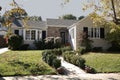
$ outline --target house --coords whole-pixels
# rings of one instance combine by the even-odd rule
[[[69,33],[69,40],[71,41],[69,41],[73,49],[76,50],[81,46],[83,38],[83,33],[86,32],[88,34],[89,38],[89,39],[93,41],[92,43],[92,47],[100,47],[104,50],[108,49],[111,45],[110,44],[110,43],[105,40],[106,30],[105,28],[101,26],[96,26],[98,27],[94,26],[93,21],[90,17],[91,16],[87,16],[87,17],[68,27]]]
[[[45,21],[38,21],[28,20],[26,24],[26,27],[21,20],[16,19],[13,21],[12,28],[12,32],[19,35],[23,37],[24,41],[24,44],[28,44],[33,47],[34,47],[33,42],[36,40],[45,39],[47,37],[61,37],[62,39],[62,43],[64,44],[68,42],[68,31],[67,27],[71,25],[76,22],[78,21],[76,20],[69,20],[53,19],[48,19]]]
[[[20,20],[17,20],[17,19],[13,21],[12,28],[13,33],[23,36],[24,42],[24,44],[29,44],[29,45],[34,47],[33,42],[36,40],[45,39],[47,37],[61,37],[62,39],[62,43],[64,44],[69,42],[74,50],[77,50],[81,45],[83,38],[83,36],[82,36],[85,31],[88,35],[90,39],[91,40],[93,41],[92,46],[93,47],[100,47],[104,49],[102,50],[105,50],[109,48],[110,47],[110,43],[105,40],[106,30],[104,27],[100,26],[98,27],[94,26],[92,19],[91,20],[90,16],[87,16],[87,17],[79,21],[75,20],[71,20],[55,19],[48,19],[45,21],[38,21],[28,20],[26,24],[27,24],[25,28],[25,24]]]

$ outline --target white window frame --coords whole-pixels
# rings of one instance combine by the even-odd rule
[[[88,34],[89,38],[96,39],[100,39],[100,27],[88,27]],[[93,30],[93,31],[92,32],[92,30]]]
[[[41,37],[42,39],[42,30],[32,29],[24,29],[24,40],[29,41],[41,40],[40,39]],[[31,35],[32,30],[35,30],[35,39],[31,39],[32,37],[32,33]],[[26,35],[27,37],[26,32],[29,31],[30,31],[29,35],[29,39],[26,39]],[[38,34],[38,30],[39,31],[41,34]],[[38,39],[38,35],[39,35],[39,39]]]

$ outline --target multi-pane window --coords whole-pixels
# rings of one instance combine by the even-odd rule
[[[29,29],[30,30],[25,30],[24,34],[25,33],[24,37],[25,35],[24,39],[27,40],[40,40],[42,38],[42,34],[41,30]]]
[[[26,40],[30,40],[30,30],[26,30],[26,34],[25,38]]]
[[[96,27],[98,28],[93,27],[91,28],[85,27],[84,26],[83,31],[87,33],[90,38],[104,38],[104,28],[102,28]]]
[[[36,36],[36,31],[35,30],[31,30],[31,40],[35,40]]]

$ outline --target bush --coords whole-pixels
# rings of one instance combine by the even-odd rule
[[[59,56],[62,55],[62,52],[60,48],[56,49],[53,49],[52,51],[55,55]]]
[[[63,56],[66,61],[71,63],[83,69],[84,69],[85,65],[85,60],[79,56],[77,55],[73,52],[67,51],[68,52],[64,52],[63,55]]]
[[[45,48],[45,41],[43,40],[38,40],[40,41],[35,41],[34,43],[37,49],[40,50],[44,50]]]
[[[24,44],[20,46],[19,50],[27,50],[29,45],[30,44]]]
[[[9,36],[8,41],[8,45],[9,49],[14,50],[18,50],[21,45],[22,45],[23,39],[22,37],[15,34],[13,34]]]
[[[44,61],[49,65],[55,68],[57,68],[61,66],[61,62],[58,58],[57,60],[57,57],[53,52],[52,50],[47,50],[43,52],[42,55],[42,60]]]
[[[102,47],[95,47],[91,50],[94,52],[99,52],[103,51]]]
[[[63,53],[67,51],[72,51],[72,48],[69,46],[61,48],[60,48],[62,52]]]
[[[60,67],[61,65],[61,60],[57,59],[54,59],[53,62],[53,67],[56,69]]]
[[[38,41],[35,41],[34,43],[37,49],[41,50],[48,49],[60,48],[61,46],[61,39],[58,37],[48,37],[44,40],[42,40],[42,39]]]
[[[78,48],[76,52],[80,55],[84,55],[82,54],[86,53],[86,49],[83,47],[79,47],[81,48]]]

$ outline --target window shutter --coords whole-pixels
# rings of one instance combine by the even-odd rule
[[[45,39],[46,37],[46,31],[42,31],[42,39]]]
[[[104,28],[100,28],[100,38],[105,38],[105,32]]]
[[[18,35],[19,35],[19,30],[15,30],[14,33]]]
[[[88,27],[84,27],[83,30],[84,33],[85,31],[88,35]]]

